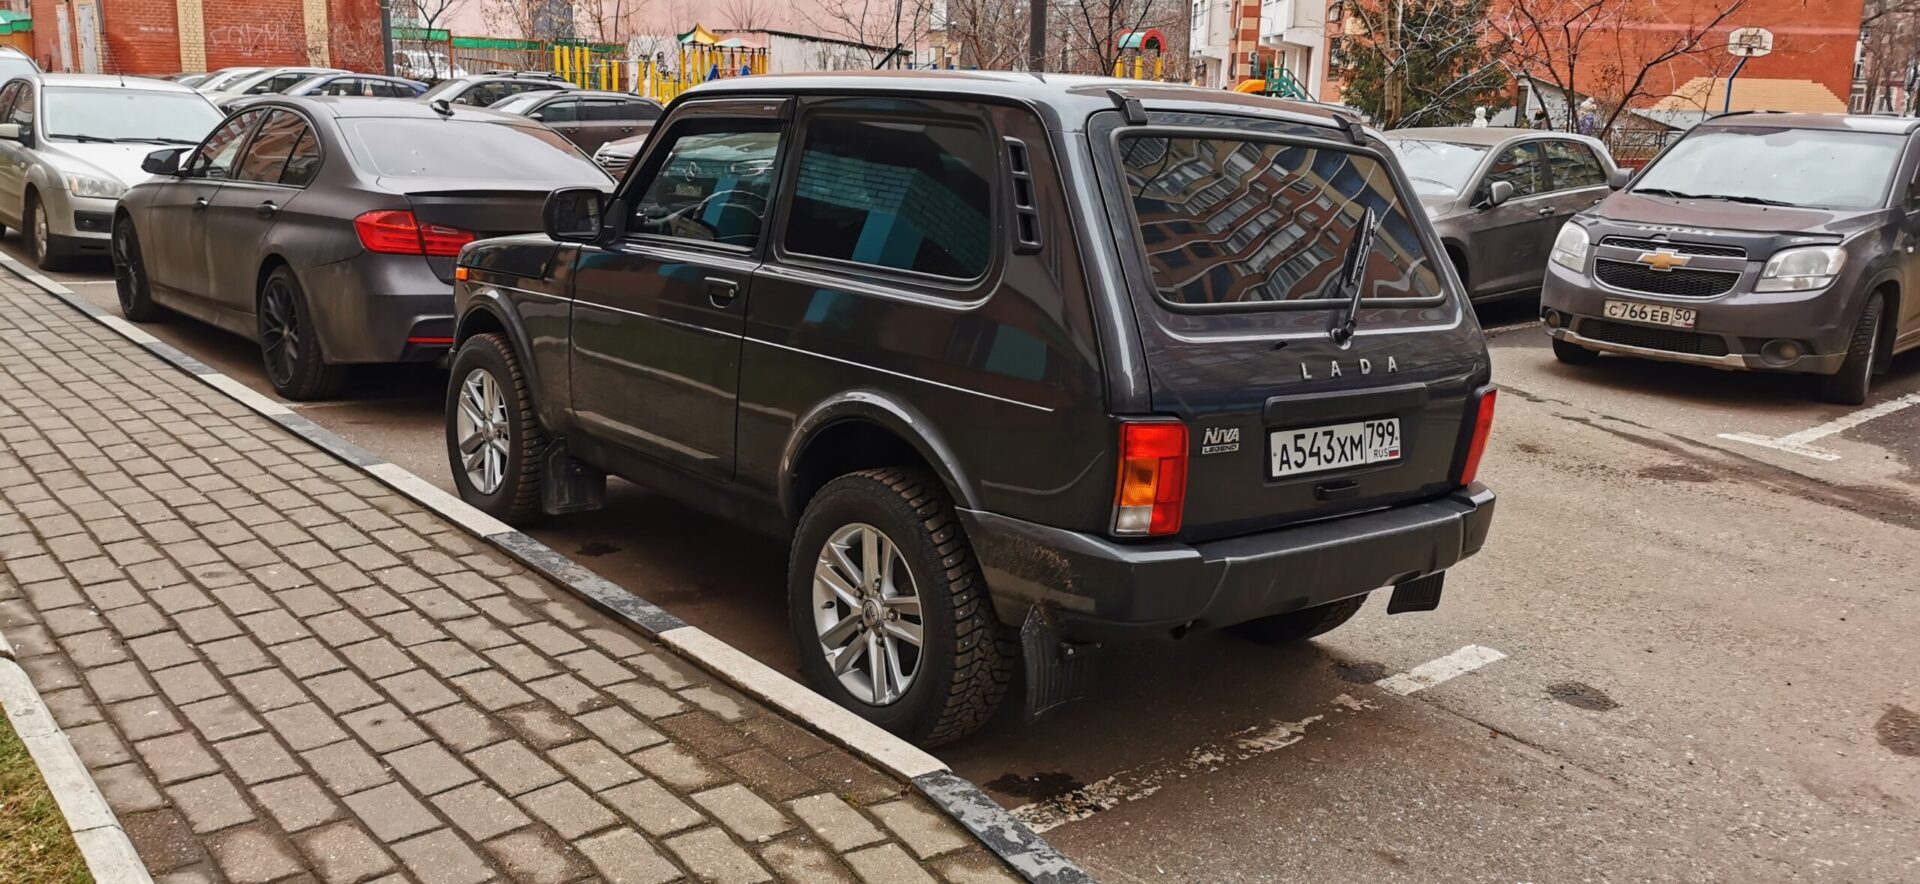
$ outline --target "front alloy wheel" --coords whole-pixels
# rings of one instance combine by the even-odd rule
[[[505,480],[511,433],[511,424],[505,400],[492,374],[486,368],[474,368],[460,383],[459,406],[455,417],[459,451],[468,482],[481,494],[493,495]]]
[[[889,706],[905,695],[921,668],[924,629],[920,599],[911,573],[894,542],[873,525],[854,523],[834,532],[819,553],[813,580],[814,619],[822,652],[835,675],[849,693],[876,706]]]

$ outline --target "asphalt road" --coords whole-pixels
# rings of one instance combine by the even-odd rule
[[[1803,381],[1610,359],[1578,370],[1556,363],[1523,304],[1484,308],[1503,394],[1483,477],[1503,495],[1487,551],[1454,570],[1440,611],[1388,617],[1377,600],[1348,626],[1308,646],[1272,650],[1216,634],[1107,654],[1096,697],[1034,725],[1011,715],[943,755],[1104,880],[1750,880],[1920,881],[1920,387],[1920,353],[1900,359],[1865,411],[1814,403]],[[534,532],[549,544],[784,671],[797,672],[782,612],[783,549],[618,482],[604,511],[559,519]],[[446,377],[430,369],[365,371],[347,400],[292,408],[449,490],[440,416]],[[264,393],[252,344],[179,319],[149,330]],[[101,306],[115,303],[104,268],[60,277]],[[16,235],[0,246],[19,256]]]

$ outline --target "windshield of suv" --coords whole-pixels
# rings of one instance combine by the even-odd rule
[[[1632,193],[1832,209],[1862,209],[1881,207],[1904,143],[1897,135],[1836,130],[1763,127],[1709,126],[1698,128],[1657,159],[1635,184]]]
[[[223,114],[201,95],[191,92],[167,92],[122,88],[81,88],[50,86],[44,92],[44,117],[38,125],[48,138],[59,140],[99,140],[187,145],[197,144],[223,119]]]
[[[1119,145],[1123,172],[1158,294],[1173,305],[1216,305],[1346,298],[1344,267],[1360,266],[1359,289],[1370,299],[1436,297],[1444,291],[1405,201],[1396,190],[1387,166],[1368,156],[1332,146],[1247,140],[1138,135],[1123,137]],[[1371,231],[1362,223],[1373,218]]]
[[[474,120],[451,120],[408,118],[365,118],[348,121],[345,128],[352,134],[351,143],[363,166],[378,175],[393,177],[535,181],[598,187],[611,182],[602,170],[570,142],[550,130],[531,125],[514,125]]]
[[[238,67],[224,69],[215,72],[199,83],[195,88],[203,92],[220,91],[239,79],[249,76],[262,70],[257,67]]]
[[[1485,146],[1461,144],[1441,141],[1390,138],[1386,141],[1395,153],[1414,188],[1421,196],[1457,197],[1470,185],[1469,178],[1490,149]]]
[[[443,97],[463,87],[467,81],[460,79],[448,79],[433,86],[420,96],[420,100],[429,101]]]
[[[542,91],[522,93],[508,97],[488,106],[489,109],[508,113],[523,114],[531,106],[547,97]]]

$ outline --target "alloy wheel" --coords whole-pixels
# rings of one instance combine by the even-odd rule
[[[505,479],[511,433],[511,428],[505,399],[498,383],[490,372],[476,367],[462,380],[456,416],[456,433],[463,465],[470,485],[481,494],[492,494],[500,488]]]
[[[49,254],[50,232],[45,206],[35,200],[32,223],[33,227],[34,248],[36,257],[44,259]]]
[[[133,298],[140,289],[142,269],[132,242],[132,234],[130,225],[123,223],[115,227],[111,244],[114,267],[119,281],[118,296],[123,311],[133,310]]]
[[[843,526],[826,541],[815,564],[812,599],[819,645],[832,672],[854,697],[877,707],[900,701],[916,679],[923,658],[924,632],[921,603],[913,577],[898,547],[887,535],[871,525],[857,523]]]
[[[295,304],[293,292],[283,281],[276,278],[269,280],[261,303],[261,343],[265,356],[265,362],[272,381],[279,386],[285,386],[292,383],[301,353],[303,331]]]

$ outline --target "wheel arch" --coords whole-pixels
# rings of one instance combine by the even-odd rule
[[[1868,291],[1873,294],[1879,294],[1883,297],[1882,316],[1878,346],[1884,358],[1892,355],[1894,346],[1899,337],[1900,327],[1901,307],[1903,296],[1900,280],[1894,275],[1889,273],[1878,279]]]
[[[460,311],[455,322],[454,339],[450,352],[456,354],[466,341],[478,335],[492,333],[504,335],[518,362],[530,389],[536,392],[534,410],[536,418],[547,431],[557,433],[562,427],[563,402],[566,396],[540,395],[553,392],[541,377],[541,365],[534,355],[529,336],[517,313],[501,293],[489,287],[478,287],[466,299],[455,301]]]
[[[873,391],[849,391],[819,404],[797,422],[780,461],[779,496],[788,525],[796,525],[807,503],[818,490],[838,476],[865,469],[894,466],[922,467],[935,475],[959,508],[978,508],[970,481],[958,464],[958,459],[930,421],[914,408]]]

